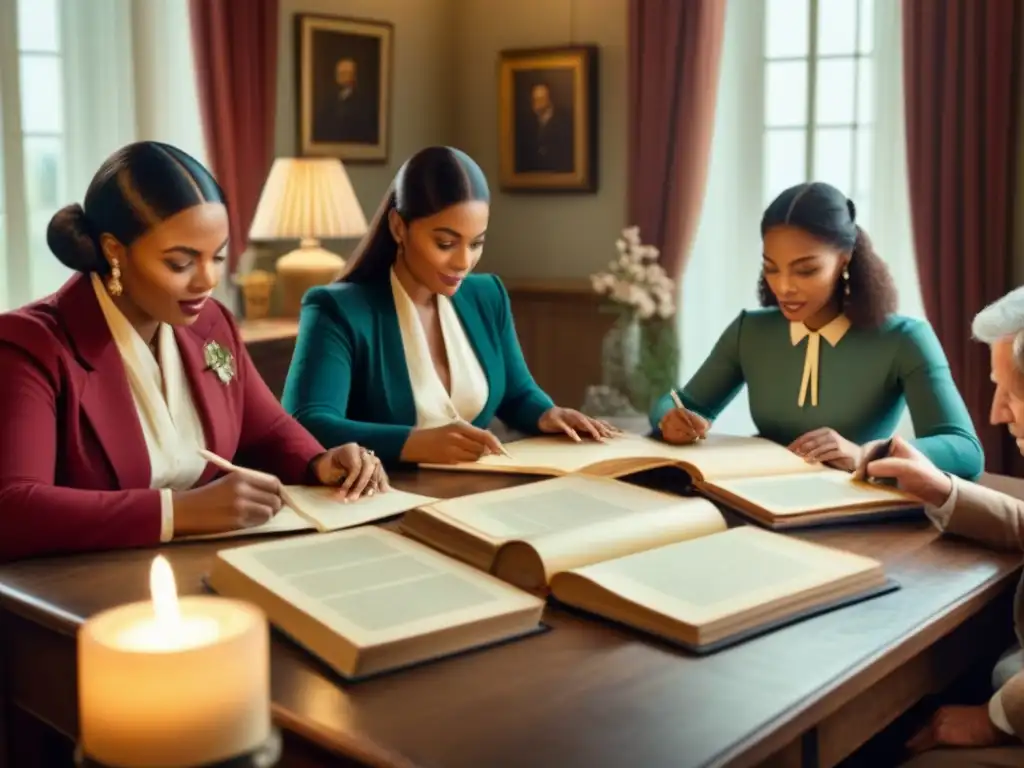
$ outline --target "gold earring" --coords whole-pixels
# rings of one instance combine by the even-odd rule
[[[844,293],[846,297],[850,296],[850,288],[849,281],[850,277],[848,267],[844,267],[842,274],[842,277],[844,281]]]
[[[123,291],[123,286],[120,280],[121,274],[118,261],[117,259],[112,259],[111,268],[111,273],[107,283],[108,292],[113,296],[120,296]]]

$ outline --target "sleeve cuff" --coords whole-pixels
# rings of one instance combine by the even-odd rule
[[[990,699],[988,707],[989,716],[993,724],[1001,731],[1006,734],[1013,736],[1014,732],[1007,719],[1001,699],[1001,691],[997,691]]]
[[[160,489],[160,496],[161,519],[160,536],[160,543],[168,543],[173,539],[174,531],[173,497],[171,489]]]
[[[958,482],[955,476],[949,475],[951,482],[951,491],[945,502],[940,506],[937,507],[930,505],[925,506],[925,512],[934,525],[941,530],[945,530],[956,504],[958,495]]]

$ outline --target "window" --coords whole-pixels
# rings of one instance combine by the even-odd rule
[[[171,142],[202,160],[204,153],[195,79],[180,74],[191,64],[191,43],[187,3],[131,2],[127,0],[0,0],[0,311],[25,304],[57,290],[72,273],[51,255],[46,244],[46,229],[54,211],[74,201],[81,202],[97,167],[116,149],[140,138]]]
[[[28,219],[28,288],[32,296],[42,296],[55,290],[67,279],[69,272],[49,254],[45,236],[49,219],[68,199],[66,187],[66,156],[63,69],[60,20],[57,0],[18,0],[18,55],[20,90],[21,132],[24,172],[24,195]]]
[[[0,25],[15,33],[0,40],[0,52],[7,75],[0,81],[0,125],[3,129],[0,144],[0,176],[3,192],[0,203],[0,270],[6,289],[0,297],[0,307],[7,308],[55,290],[67,277],[68,271],[49,255],[45,240],[46,227],[50,218],[66,199],[65,168],[65,127],[62,47],[58,0],[18,0],[17,5],[6,5]]]
[[[764,29],[764,136],[763,193],[765,204],[787,187],[809,180],[827,181],[845,192],[866,216],[871,209],[873,146],[874,69],[874,0],[767,0]]]

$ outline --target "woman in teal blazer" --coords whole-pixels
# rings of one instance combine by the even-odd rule
[[[430,147],[415,154],[401,168],[338,283],[312,289],[304,297],[297,342],[283,396],[284,407],[317,438],[360,442],[386,462],[447,463],[478,460],[484,454],[504,451],[495,436],[486,429],[495,417],[513,429],[527,434],[564,433],[578,442],[584,436],[602,440],[616,433],[611,426],[570,409],[557,407],[534,381],[524,361],[514,327],[508,294],[496,275],[471,274],[480,259],[489,215],[489,191],[483,172],[466,153],[447,147]]]
[[[760,285],[761,310],[743,311],[721,336],[709,358],[682,389],[665,395],[652,409],[651,424],[667,442],[684,443],[700,438],[744,384],[748,387],[751,414],[761,435],[782,444],[810,460],[849,470],[856,468],[866,445],[891,436],[908,405],[916,432],[915,446],[945,472],[973,480],[983,471],[983,451],[966,408],[952,377],[942,348],[929,323],[895,314],[896,293],[887,269],[856,220],[854,204],[836,188],[817,182],[786,189],[767,209],[762,220],[763,270]]]

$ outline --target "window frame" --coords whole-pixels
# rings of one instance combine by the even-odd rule
[[[818,178],[816,157],[819,130],[845,130],[850,132],[850,149],[849,166],[850,189],[842,190],[851,197],[859,200],[858,207],[868,208],[869,201],[862,198],[873,196],[873,173],[869,170],[867,179],[861,177],[861,137],[866,133],[874,140],[877,132],[873,104],[869,120],[861,120],[864,107],[861,103],[864,62],[871,66],[872,77],[876,76],[875,57],[877,42],[872,35],[870,48],[865,49],[863,42],[864,24],[873,22],[878,10],[873,7],[870,15],[865,14],[865,3],[877,4],[877,0],[850,0],[854,7],[853,45],[850,52],[819,54],[820,39],[819,26],[821,0],[803,0],[807,9],[807,45],[805,54],[771,55],[768,49],[768,36],[771,23],[772,8],[770,2],[765,4],[763,49],[761,53],[763,80],[767,84],[771,65],[782,63],[804,63],[806,67],[806,109],[803,124],[787,125],[769,125],[768,120],[768,88],[764,89],[763,97],[765,102],[762,111],[762,157],[767,158],[769,136],[789,132],[804,132],[804,182]],[[818,122],[818,76],[820,63],[829,61],[848,61],[853,64],[852,103],[852,122]],[[767,179],[762,182],[762,194],[767,197],[766,204],[782,190],[766,190]],[[872,100],[876,89],[873,81]]]

